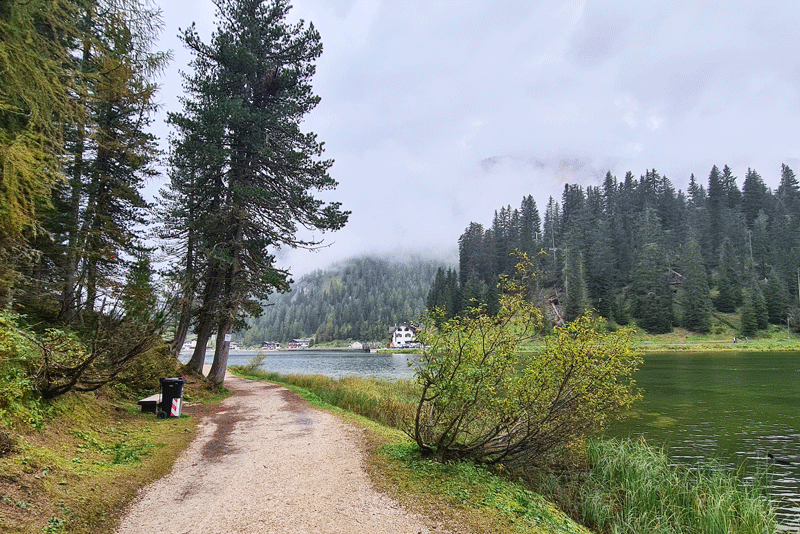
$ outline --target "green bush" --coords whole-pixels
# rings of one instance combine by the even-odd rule
[[[489,464],[511,461],[539,462],[551,449],[579,441],[587,434],[599,431],[630,407],[638,397],[631,376],[641,360],[629,343],[630,329],[608,332],[589,313],[556,330],[547,340],[543,351],[522,354],[518,347],[538,332],[542,323],[541,311],[525,297],[530,293],[525,282],[530,279],[529,263],[525,256],[517,267],[517,281],[507,281],[500,299],[500,311],[492,316],[482,308],[473,308],[469,314],[445,321],[440,311],[433,313],[429,327],[419,337],[426,347],[416,377],[422,389],[412,428],[406,430],[422,451],[444,460],[466,459]]]
[[[174,377],[180,374],[179,362],[171,355],[168,345],[164,343],[155,347],[126,363],[123,369],[109,385],[110,390],[124,398],[131,398],[149,395],[160,390],[160,378]]]
[[[16,425],[38,428],[42,426],[47,409],[41,401],[35,386],[35,377],[42,358],[41,352],[19,326],[15,317],[7,313],[0,313],[0,425],[8,427]]]

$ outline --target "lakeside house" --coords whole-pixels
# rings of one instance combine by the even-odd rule
[[[294,339],[288,346],[289,349],[308,349],[310,345],[310,339]]]
[[[393,326],[389,329],[389,333],[391,336],[390,347],[395,348],[411,348],[411,346],[417,344],[416,335],[418,331],[417,327],[414,324],[403,323],[402,324]]]
[[[264,341],[261,346],[261,350],[276,350],[280,349],[280,344],[279,342],[269,341]]]

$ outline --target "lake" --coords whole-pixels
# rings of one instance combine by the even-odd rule
[[[266,356],[261,367],[264,371],[286,374],[320,374],[336,378],[353,375],[365,377],[373,377],[385,380],[394,380],[413,377],[414,371],[409,362],[415,359],[415,354],[368,353],[360,351],[291,350],[263,351]],[[257,355],[258,351],[234,351],[229,354],[228,366],[244,365]],[[183,362],[189,361],[192,353],[182,352],[179,359]],[[206,363],[210,365],[213,361],[213,350],[206,353]]]
[[[800,354],[784,352],[680,353],[645,353],[643,363],[635,378],[644,395],[630,418],[609,430],[608,436],[625,437],[643,436],[652,445],[663,447],[676,462],[691,463],[711,459],[737,470],[742,464],[748,476],[766,471],[769,492],[780,508],[780,522],[784,531],[800,532]],[[407,364],[415,355],[314,350],[298,351],[268,351],[262,369],[285,374],[321,374],[336,378],[353,375],[391,380],[413,377],[413,368]],[[228,365],[246,364],[257,352],[231,352]],[[790,465],[769,461],[768,453]],[[211,363],[214,354],[208,351],[206,363]],[[180,355],[183,362],[190,357],[189,353]]]
[[[645,393],[631,418],[614,426],[608,435],[622,437],[642,436],[653,445],[662,446],[676,462],[693,463],[699,460],[713,459],[732,468],[743,466],[748,476],[766,471],[770,495],[779,504],[782,529],[794,532],[800,531],[800,354],[784,352],[776,353],[752,352],[716,353],[702,354],[667,353],[663,354],[645,353],[643,365],[634,377]],[[769,454],[792,465],[769,461]]]

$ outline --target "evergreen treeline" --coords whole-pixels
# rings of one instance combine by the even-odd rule
[[[324,271],[318,270],[303,276],[292,287],[291,292],[275,296],[260,317],[251,319],[249,328],[239,336],[245,345],[259,345],[264,341],[289,341],[293,339],[313,337],[316,344],[341,339],[352,339],[364,342],[385,344],[389,340],[388,328],[399,323],[419,320],[425,312],[425,299],[440,263],[424,260],[396,261],[362,257],[337,264]]]
[[[799,315],[798,288],[800,277],[800,186],[792,169],[782,164],[779,187],[773,192],[755,170],[748,168],[741,190],[730,167],[713,167],[704,186],[692,174],[687,192],[676,191],[669,179],[653,169],[636,179],[629,171],[622,181],[608,172],[601,186],[565,185],[560,203],[549,197],[542,220],[532,196],[525,197],[519,209],[508,206],[496,211],[490,228],[471,222],[459,239],[459,271],[439,272],[429,293],[427,306],[443,306],[451,316],[460,313],[474,298],[493,309],[497,301],[495,288],[500,275],[511,274],[515,261],[511,253],[518,250],[537,258],[537,288],[544,308],[555,323],[574,319],[589,307],[622,325],[632,321],[650,333],[667,333],[676,325],[698,332],[709,332],[713,313],[740,313],[740,335],[751,336],[771,324],[787,324],[797,330]]]

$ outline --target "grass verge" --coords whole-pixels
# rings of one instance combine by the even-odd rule
[[[113,532],[117,525],[121,509],[135,497],[141,487],[168,474],[175,460],[193,439],[195,419],[187,416],[159,421],[153,414],[142,414],[132,401],[112,401],[89,394],[68,394],[48,403],[48,419],[36,428],[21,428],[18,424],[15,431],[7,429],[0,432],[5,447],[0,447],[0,531],[11,533],[70,533],[89,534]],[[213,402],[223,397],[209,391],[196,391],[189,388],[186,395],[194,401],[209,399]]]

